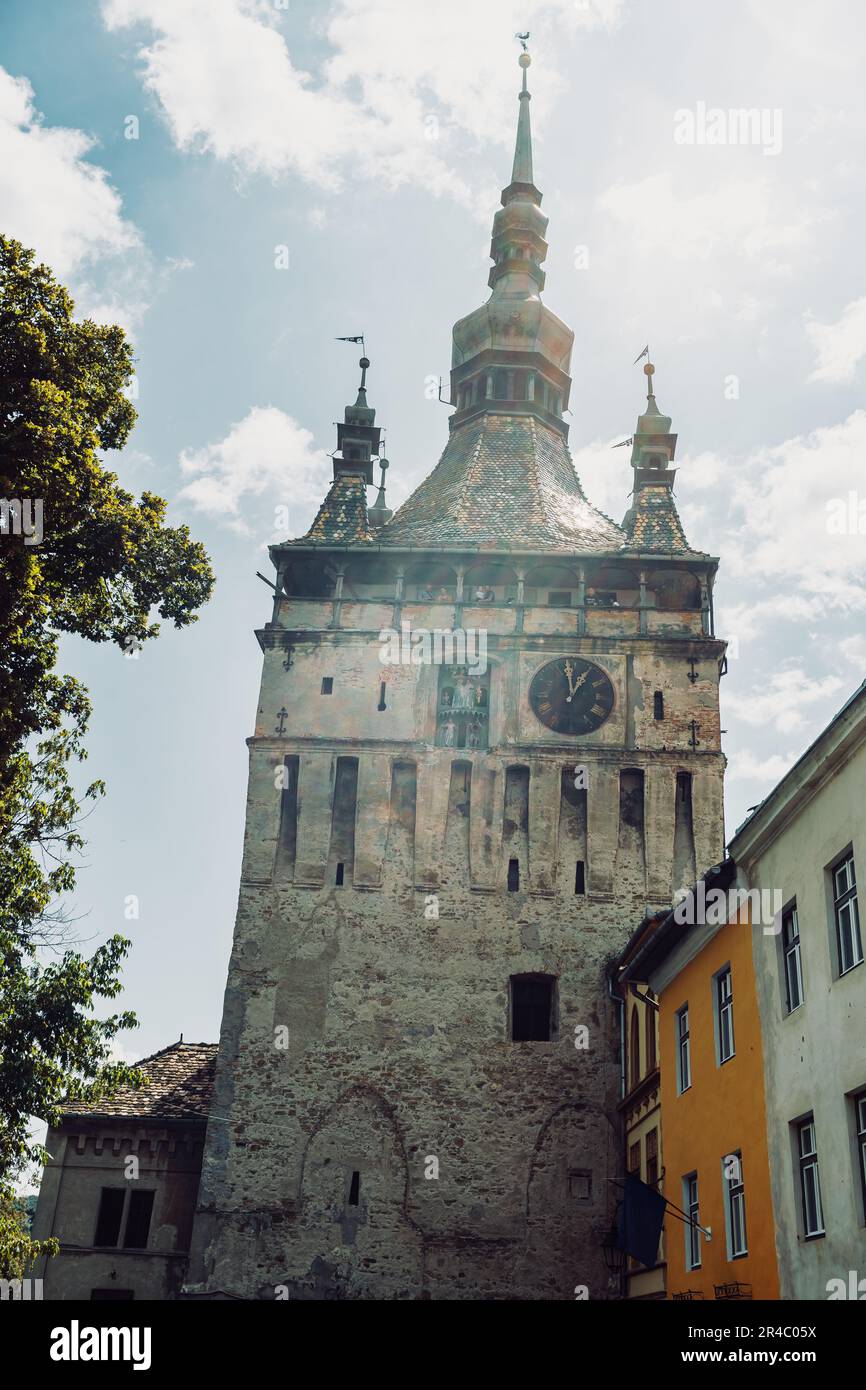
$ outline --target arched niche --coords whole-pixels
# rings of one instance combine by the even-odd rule
[[[575,567],[559,563],[547,563],[531,567],[526,573],[524,583],[524,598],[526,603],[532,605],[536,604],[559,607],[571,607],[577,602],[578,575]]]
[[[414,562],[406,571],[404,586],[404,597],[410,601],[435,602],[455,602],[457,577],[453,566],[434,560]]]
[[[517,574],[513,567],[501,563],[479,561],[468,567],[464,576],[463,594],[465,603],[472,605],[515,602],[517,594]]]
[[[688,570],[671,567],[652,571],[647,577],[647,588],[654,594],[656,607],[663,610],[699,610],[701,606],[701,585],[698,576]]]

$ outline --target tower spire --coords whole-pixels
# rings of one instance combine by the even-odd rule
[[[519,95],[519,114],[512,173],[512,185],[519,184],[533,186],[533,171],[531,125],[529,104],[532,98],[527,86],[527,70],[531,63],[531,58],[528,52],[522,51],[518,60],[523,72],[522,89]]]

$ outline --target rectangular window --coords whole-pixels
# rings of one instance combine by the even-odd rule
[[[659,721],[664,720],[664,696],[662,691],[654,691],[654,720]]]
[[[728,1259],[735,1259],[747,1255],[746,1221],[744,1187],[741,1153],[727,1154],[722,1160],[728,1246]]]
[[[331,695],[333,692],[333,677],[323,677],[321,685],[321,695]]]
[[[513,1041],[550,1041],[554,1033],[555,976],[513,976],[511,980],[511,1036]]]
[[[686,1267],[690,1270],[700,1269],[701,1264],[701,1233],[699,1227],[700,1216],[699,1207],[698,1180],[697,1174],[693,1173],[683,1178],[683,1204],[690,1223],[685,1226],[686,1258]]]
[[[810,1117],[797,1125],[800,1184],[804,1235],[807,1239],[824,1234],[824,1228],[814,1118]]]
[[[716,999],[719,1058],[720,1065],[734,1056],[734,1032],[732,986],[732,976],[730,967],[727,967],[716,976]]]
[[[654,1128],[646,1134],[646,1182],[648,1186],[657,1189],[659,1177],[658,1160],[658,1129]]]
[[[155,1193],[151,1190],[134,1190],[130,1194],[123,1245],[127,1248],[143,1249],[147,1247],[148,1238]]]
[[[628,1173],[638,1176],[640,1175],[641,1157],[641,1147],[639,1138],[637,1142],[629,1146],[628,1169]]]
[[[796,904],[782,916],[782,942],[785,988],[786,1011],[790,1013],[800,1006],[803,1001],[803,983],[798,918]]]
[[[849,854],[832,869],[834,906],[839,972],[840,976],[863,961],[863,956],[853,854]]]
[[[507,882],[507,887],[509,892],[515,892],[519,891],[520,883],[520,876],[519,863],[518,859],[514,858],[509,860]]]
[[[119,1238],[126,1191],[122,1188],[105,1188],[101,1189],[100,1202],[94,1239],[94,1245],[98,1247],[117,1246]]]
[[[335,886],[344,886],[344,869],[345,867],[343,862],[338,862],[336,865],[335,878]]]
[[[574,891],[576,895],[581,895],[585,894],[585,866],[584,861],[577,861],[575,869],[575,884]]]
[[[857,1152],[859,1176],[863,1206],[863,1220],[866,1225],[866,1091],[854,1097]]]
[[[348,1206],[359,1206],[360,1184],[360,1172],[356,1170],[352,1173],[349,1190],[348,1199]]]
[[[592,1199],[592,1175],[591,1170],[570,1170],[568,1175],[569,1193],[571,1198],[583,1203],[590,1203]]]
[[[689,1014],[688,1005],[684,1005],[676,1014],[677,1070],[678,1093],[682,1093],[691,1086],[690,1040],[689,1027]]]

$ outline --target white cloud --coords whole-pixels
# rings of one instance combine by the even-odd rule
[[[326,191],[338,189],[347,175],[359,173],[391,188],[408,182],[476,206],[478,182],[457,173],[448,159],[454,133],[511,140],[513,126],[503,128],[502,112],[517,86],[515,30],[531,22],[536,55],[549,58],[544,100],[550,101],[556,89],[555,61],[564,28],[613,27],[625,0],[596,0],[587,8],[566,0],[442,0],[435,6],[408,5],[404,0],[342,0],[321,27],[332,51],[316,76],[295,65],[279,26],[280,11],[261,0],[103,0],[102,17],[111,31],[143,23],[156,33],[155,40],[139,49],[145,84],[159,102],[176,144],[183,150],[204,150],[249,172],[278,176],[293,172]]]
[[[322,501],[330,480],[328,454],[314,447],[313,434],[276,407],[253,407],[244,419],[234,424],[222,441],[180,454],[181,472],[191,479],[178,493],[178,500],[186,501],[212,518],[222,519],[230,528],[248,536],[253,531],[241,509],[249,512],[252,498],[271,506],[270,518],[261,525],[269,535],[274,525],[274,507],[289,507],[289,532],[296,535],[303,529],[301,519]]]
[[[753,582],[757,578],[787,581],[803,594],[820,596],[827,608],[862,610],[866,605],[866,537],[853,528],[850,534],[833,534],[829,523],[834,504],[845,500],[862,475],[863,459],[866,454],[866,411],[857,410],[843,421],[753,452],[732,473],[733,487],[731,528],[723,543],[728,562]]]
[[[109,257],[126,257],[130,263],[141,250],[141,240],[135,227],[123,217],[120,195],[111,186],[107,172],[86,159],[95,142],[80,130],[46,126],[36,108],[33,89],[25,77],[15,77],[0,67],[0,202],[4,233],[35,249],[38,259],[47,263],[60,278],[91,273],[94,263]]]
[[[806,316],[806,332],[817,355],[817,365],[808,380],[815,382],[844,383],[853,381],[857,367],[866,354],[866,295],[849,303],[835,323],[822,324]]]
[[[771,253],[770,264],[782,253],[806,244],[813,226],[828,214],[809,213],[799,203],[786,211],[780,204],[782,188],[767,176],[744,179],[715,180],[706,191],[681,192],[675,187],[671,171],[664,171],[631,184],[618,182],[600,195],[599,205],[627,234],[631,248],[647,258],[706,261],[734,257],[759,258]]]
[[[842,639],[838,643],[839,651],[846,661],[858,668],[866,675],[866,635],[858,633]]]
[[[820,679],[814,679],[798,666],[787,669],[774,671],[761,687],[742,692],[726,689],[721,693],[724,719],[733,715],[748,725],[767,729],[771,727],[785,735],[808,727],[813,706],[820,706],[845,686],[845,682],[837,676],[829,674]]]
[[[797,758],[797,753],[777,754],[761,757],[746,749],[742,749],[729,755],[726,777],[737,781],[757,781],[765,784],[769,787],[774,785],[786,774]]]

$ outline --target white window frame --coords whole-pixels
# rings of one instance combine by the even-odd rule
[[[689,1218],[689,1222],[685,1226],[685,1262],[687,1271],[700,1270],[702,1262],[701,1251],[700,1210],[698,1175],[696,1171],[683,1177],[682,1181],[683,1193],[683,1208]]]
[[[742,1155],[740,1151],[726,1154],[722,1159],[722,1174],[728,1253],[728,1261],[748,1256],[748,1244]],[[730,1175],[727,1170],[731,1167],[731,1159],[736,1160],[736,1176]]]
[[[714,1005],[718,1064],[722,1065],[733,1058],[736,1054],[733,1009],[732,971],[729,963],[713,976]],[[727,992],[723,995],[723,986],[727,981]],[[729,1050],[724,1050],[727,1044]]]
[[[678,1094],[682,1094],[691,1087],[692,1081],[691,1053],[689,1019],[689,1006],[687,1002],[675,1013],[676,1027],[676,1035],[677,1078]],[[685,1030],[681,1023],[685,1019]]]
[[[820,1184],[820,1177],[814,1116],[810,1116],[798,1121],[796,1128],[801,1214],[804,1236],[806,1240],[825,1236],[824,1220]],[[814,1226],[810,1225],[807,1195],[807,1181],[811,1186],[812,1203],[817,1222]]]
[[[804,993],[800,933],[796,901],[782,915],[782,958],[784,989],[784,999],[786,1015],[792,1013],[803,1005]],[[797,995],[797,1002],[793,1003],[792,979],[796,985]]]
[[[840,977],[864,961],[853,851],[849,850],[830,868],[838,970]],[[846,949],[842,949],[844,939]]]

